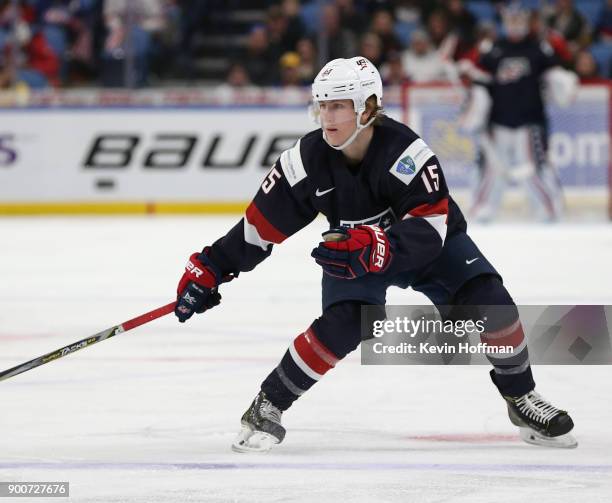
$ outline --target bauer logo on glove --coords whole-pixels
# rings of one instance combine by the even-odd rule
[[[311,255],[322,268],[326,274],[345,279],[354,279],[369,273],[381,273],[388,267],[392,256],[389,241],[384,230],[377,226],[369,225],[361,225],[353,229],[343,227],[332,229],[323,233],[324,240],[312,251]]]
[[[188,261],[185,268],[187,272],[189,272],[196,276],[197,278],[201,277],[204,272],[204,271],[192,263],[190,259]]]
[[[217,287],[222,282],[221,273],[213,263],[208,259],[208,248],[201,253],[195,253],[191,255],[185,267],[185,271],[181,279],[177,288],[177,304],[175,309],[175,313],[181,323],[190,318],[195,313],[201,313],[219,304],[222,296],[218,293]]]

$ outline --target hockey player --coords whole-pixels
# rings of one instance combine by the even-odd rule
[[[472,102],[461,121],[471,124],[484,158],[485,169],[477,190],[474,204],[470,212],[474,218],[485,221],[495,217],[502,199],[502,192],[509,182],[525,187],[535,216],[544,221],[556,221],[561,216],[563,205],[561,187],[554,169],[548,161],[547,151],[548,129],[544,106],[543,88],[547,89],[551,98],[561,105],[569,104],[575,91],[577,80],[574,74],[560,67],[558,58],[547,42],[529,34],[529,13],[515,4],[503,10],[503,20],[506,37],[496,42],[485,41],[481,45],[481,54],[477,65],[486,73],[474,82],[475,86],[472,92]],[[477,113],[480,119],[479,129],[472,126],[478,122],[469,113]]]
[[[491,377],[506,402],[512,422],[521,428],[522,437],[532,443],[559,446],[575,446],[575,441],[568,432],[574,427],[569,414],[552,406],[535,391],[525,339],[515,304],[503,285],[501,277],[466,233],[466,221],[450,195],[439,161],[424,141],[411,129],[381,114],[383,90],[378,70],[364,57],[334,60],[325,65],[312,84],[312,96],[321,127],[303,137],[274,163],[242,219],[221,238],[190,257],[177,289],[178,299],[175,313],[181,322],[220,303],[219,285],[241,273],[250,270],[270,255],[274,247],[310,223],[321,212],[328,218],[334,241],[321,241],[311,254],[323,270],[322,293],[322,315],[293,340],[279,363],[263,381],[259,392],[242,417],[242,429],[232,447],[238,451],[262,451],[283,440],[285,433],[280,417],[295,401],[360,344],[360,311],[363,304],[384,306],[388,286],[411,287],[427,295],[436,306],[454,305],[452,316],[465,319],[484,314],[471,312],[474,306],[501,305],[507,307],[500,316],[489,316],[481,341],[496,345],[511,345],[516,349],[511,361],[495,357]]]

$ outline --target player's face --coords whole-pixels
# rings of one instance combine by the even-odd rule
[[[321,128],[323,128],[328,140],[332,145],[337,146],[341,145],[352,135],[356,128],[356,114],[354,110],[353,101],[349,99],[337,100],[323,101],[319,102]]]

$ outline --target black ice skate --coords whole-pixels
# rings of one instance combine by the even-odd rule
[[[264,452],[270,450],[272,445],[280,443],[284,439],[286,431],[281,424],[282,411],[276,407],[269,401],[264,393],[261,390],[250,406],[241,418],[242,428],[240,432],[232,445],[233,450],[239,452]]]
[[[512,423],[520,428],[520,435],[525,442],[536,445],[553,447],[570,448],[577,447],[577,440],[569,433],[575,425],[567,412],[556,408],[534,390],[533,390],[518,398],[503,396],[507,403],[509,417]]]

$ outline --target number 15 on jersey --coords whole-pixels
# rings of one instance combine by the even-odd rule
[[[439,166],[435,165],[430,165],[425,168],[421,174],[421,178],[425,186],[428,193],[431,193],[439,190],[439,176],[437,172]]]

